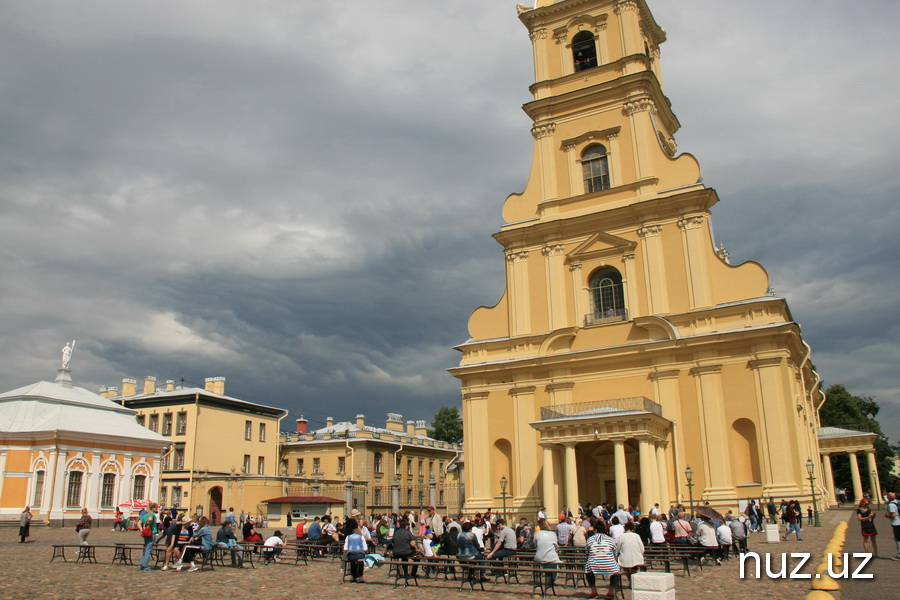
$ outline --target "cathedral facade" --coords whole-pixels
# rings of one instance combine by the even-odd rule
[[[502,206],[504,224],[494,238],[504,247],[507,291],[494,306],[477,308],[469,318],[470,339],[458,347],[462,361],[451,371],[462,383],[467,510],[497,507],[504,496],[513,512],[529,514],[545,505],[549,514],[599,501],[648,508],[701,499],[719,508],[739,508],[747,499],[765,497],[811,499],[806,461],[821,467],[816,430],[822,396],[806,345],[784,299],[770,294],[767,272],[755,261],[732,265],[724,248],[714,246],[709,214],[719,197],[701,182],[699,164],[692,155],[678,153],[674,137],[680,126],[661,85],[660,46],[667,38],[644,0],[539,0],[533,9],[519,5],[519,17],[532,39],[535,75],[532,101],[523,107],[533,122],[534,151],[530,177],[523,193],[510,195]]]

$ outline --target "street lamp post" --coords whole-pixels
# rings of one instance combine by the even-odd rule
[[[806,463],[806,469],[808,473],[808,478],[810,481],[811,491],[813,504],[814,524],[815,527],[821,527],[820,516],[817,506],[817,502],[814,484],[816,478],[814,475],[814,462],[809,458]]]
[[[685,470],[685,474],[687,481],[687,486],[689,490],[689,497],[690,507],[691,521],[694,517],[693,508],[693,502],[692,489],[694,485],[692,482],[693,472],[689,465]]]
[[[506,491],[508,483],[506,476],[502,476],[500,481],[502,501],[503,503],[503,516],[505,522],[507,518],[507,512],[506,501],[507,495]]]

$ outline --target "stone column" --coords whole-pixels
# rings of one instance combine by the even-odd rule
[[[827,489],[829,505],[837,505],[837,500],[836,495],[830,454],[824,454],[822,457],[822,470],[825,480],[825,485]]]
[[[518,499],[524,499],[528,491],[524,482],[533,482],[536,478],[537,461],[535,455],[527,455],[525,449],[534,449],[538,441],[539,434],[528,424],[536,419],[535,398],[536,386],[530,385],[513,388],[509,390],[513,407],[514,439],[513,448],[519,449],[519,454],[510,466],[515,471],[508,474],[511,486],[509,491]],[[494,473],[495,479],[499,479],[499,474]]]
[[[83,505],[88,508],[89,512],[93,514],[98,514],[99,519],[100,506],[99,494],[101,474],[100,473],[100,452],[96,451],[92,453],[92,458],[90,462],[89,472],[85,472],[85,480],[82,485],[86,486],[86,491]]]
[[[438,496],[436,486],[436,481],[432,478],[429,482],[429,505],[437,507],[438,505]]]
[[[700,487],[695,499],[705,498],[710,500],[731,499],[736,495],[732,481],[728,434],[729,428],[727,424],[721,382],[721,363],[695,367],[690,371],[696,381],[698,412],[700,416],[701,436],[704,465],[703,481],[705,485]]]
[[[867,467],[869,479],[870,492],[872,496],[872,500],[881,503],[881,493],[877,470],[877,465],[874,451],[866,452],[867,463]]]
[[[668,465],[666,457],[666,445],[660,443],[656,445],[656,467],[658,475],[659,485],[657,498],[660,504],[660,512],[663,513],[667,510],[672,500],[669,490],[668,482]]]
[[[529,254],[527,250],[507,250],[506,254],[507,264],[507,287],[509,298],[509,309],[510,335],[515,336],[529,334],[531,329],[530,316],[530,300],[527,262]]]
[[[857,504],[863,496],[863,492],[859,469],[857,461],[857,457],[855,453],[850,453],[848,454],[850,461],[851,475],[854,494],[854,500]]]
[[[545,258],[545,265],[548,305],[548,318],[549,330],[553,331],[571,325],[568,321],[565,280],[564,247],[561,243],[550,243],[542,248],[542,253]]]
[[[543,497],[541,503],[549,508],[549,514],[553,514],[557,500],[554,493],[554,470],[553,466],[554,462],[554,452],[551,444],[546,444],[542,446],[543,460],[542,485]]]
[[[703,226],[706,218],[704,214],[697,214],[680,218],[677,223],[682,233],[683,252],[688,273],[688,292],[690,307],[702,307],[714,305],[712,294],[713,287],[710,283],[709,250],[711,244],[707,228]]]
[[[391,490],[392,512],[396,514],[400,514],[400,488],[399,479],[395,478],[391,485]]]
[[[616,493],[616,504],[622,504],[627,507],[629,503],[628,491],[627,468],[625,454],[624,440],[613,440],[614,450],[615,481]]]
[[[641,485],[641,509],[642,513],[647,513],[652,506],[656,497],[655,482],[657,475],[653,467],[653,463],[655,459],[655,453],[650,440],[640,439],[639,444],[640,477]]]
[[[579,504],[578,495],[577,465],[576,462],[576,442],[564,443],[565,449],[565,510],[573,510],[573,514],[577,513],[577,508]]]
[[[664,253],[661,239],[662,225],[644,225],[637,229],[637,234],[640,238],[641,252],[644,264],[645,284],[648,291],[647,296],[649,303],[649,314],[664,314],[669,312],[668,297]]]

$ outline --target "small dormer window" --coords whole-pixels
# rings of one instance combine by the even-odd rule
[[[590,31],[582,31],[573,37],[572,48],[575,72],[579,72],[591,68],[598,66],[596,46],[594,37]]]

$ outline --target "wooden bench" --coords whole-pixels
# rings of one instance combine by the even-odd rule
[[[690,561],[695,560],[702,571],[702,564],[701,559],[705,553],[704,547],[681,544],[673,544],[675,545],[655,546],[649,546],[645,547],[644,554],[645,565],[649,568],[656,564],[661,564],[666,573],[671,573],[673,564],[680,565],[682,572],[687,576],[691,576],[690,565]]]

